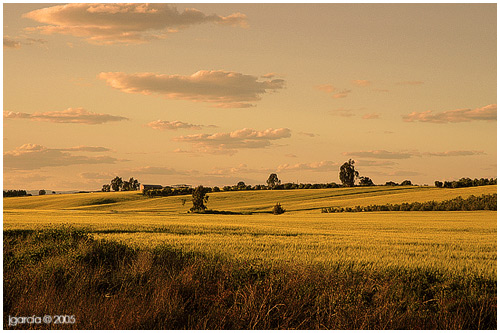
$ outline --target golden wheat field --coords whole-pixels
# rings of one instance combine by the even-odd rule
[[[239,261],[262,262],[269,264],[313,264],[330,265],[341,262],[363,267],[435,268],[448,274],[468,275],[472,274],[491,278],[496,276],[496,212],[489,211],[427,212],[376,212],[321,214],[321,208],[334,206],[343,207],[363,205],[451,199],[455,197],[496,193],[496,186],[489,186],[454,189],[439,189],[431,187],[381,187],[366,188],[326,189],[308,190],[222,192],[209,194],[208,208],[235,212],[252,213],[247,215],[210,215],[188,214],[190,196],[157,198],[147,198],[136,192],[68,194],[4,199],[4,229],[35,229],[64,224],[86,228],[99,238],[118,241],[141,248],[151,248],[161,244],[169,244],[178,249],[203,252],[209,255],[218,255]],[[280,202],[287,211],[282,215],[273,215],[269,213],[275,202]]]

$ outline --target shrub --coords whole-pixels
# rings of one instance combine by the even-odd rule
[[[277,215],[285,213],[285,208],[284,210],[280,203],[275,203],[277,204],[273,207],[273,211],[272,211],[274,215]]]

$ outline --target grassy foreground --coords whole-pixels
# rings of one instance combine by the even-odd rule
[[[201,215],[187,214],[178,197],[146,199],[135,193],[104,193],[4,199],[4,328],[8,328],[6,317],[65,313],[76,316],[76,324],[56,328],[129,329],[161,328],[218,329],[496,329],[496,212],[385,212],[320,214],[321,207],[395,203],[447,199],[462,196],[496,193],[496,185],[481,188],[443,189],[409,187],[405,189],[388,188],[239,192],[210,194],[209,208],[255,213],[251,215]],[[279,200],[288,212],[277,217],[266,213]]]

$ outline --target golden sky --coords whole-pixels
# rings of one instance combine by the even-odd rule
[[[496,177],[497,79],[496,4],[145,4],[3,4],[4,53],[4,118],[4,189],[98,190],[116,176],[133,177],[146,184],[235,185],[239,180],[251,184],[264,184],[269,174],[276,171],[282,182],[339,182],[339,166],[350,158],[355,159],[358,172],[379,184],[408,179],[417,184],[433,184],[435,180],[451,180],[463,177]]]

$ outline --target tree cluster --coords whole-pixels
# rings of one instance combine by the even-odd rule
[[[491,179],[484,178],[478,179],[462,178],[457,181],[445,181],[443,182],[439,181],[435,181],[435,186],[439,188],[455,188],[470,187],[490,185],[496,185],[497,183],[497,179],[495,178],[489,178]]]
[[[120,177],[116,176],[115,178],[111,180],[110,184],[104,184],[102,187],[102,192],[110,192],[111,190],[116,191],[134,191],[139,190],[140,183],[135,179],[132,177],[127,181],[126,179],[125,181]]]
[[[180,188],[165,187],[161,189],[144,189],[142,192],[143,195],[150,197],[165,197],[169,196],[188,195],[192,194],[194,190],[193,188],[184,188],[186,187]],[[211,191],[212,189],[210,188],[206,188]]]
[[[9,190],[5,191],[4,189],[3,193],[3,197],[15,197],[28,196],[31,194],[28,194],[26,190]]]
[[[348,207],[331,207],[322,209],[322,213],[355,212],[391,211],[463,211],[486,210],[497,211],[497,193],[490,195],[475,196],[473,195],[464,200],[461,196],[456,198],[439,202],[435,201],[419,202],[396,204],[375,205]]]

